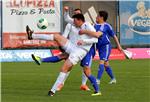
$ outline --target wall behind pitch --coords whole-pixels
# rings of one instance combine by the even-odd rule
[[[45,47],[57,46],[58,45],[54,42],[50,41],[28,40],[26,34],[26,25],[29,25],[32,30],[33,28],[34,32],[34,33],[43,34],[51,34],[60,33],[61,31],[61,25],[60,12],[61,14],[60,7],[60,1],[58,0],[3,0],[2,3],[2,13],[3,29],[2,28],[3,32],[2,41],[3,39],[2,47],[5,48],[22,48]],[[37,23],[39,19],[40,19],[43,18],[47,19],[49,26],[45,29],[42,30],[37,27]]]
[[[120,21],[120,40],[122,45],[146,45],[150,44],[150,1],[119,1]]]

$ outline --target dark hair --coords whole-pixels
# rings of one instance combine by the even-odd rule
[[[74,9],[74,11],[78,11],[79,10],[82,14],[82,10],[78,8]]]
[[[108,13],[105,11],[99,11],[99,16],[102,17],[103,17],[104,21],[106,21],[108,17]]]
[[[83,14],[75,14],[75,16],[74,14],[72,18],[77,18],[75,19],[82,20],[84,22],[85,22],[85,18],[84,18]]]

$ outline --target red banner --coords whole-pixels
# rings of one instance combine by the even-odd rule
[[[3,48],[24,48],[39,47],[54,47],[58,46],[56,42],[52,41],[40,40],[28,40],[26,34],[27,33],[3,33],[3,42],[2,44]]]
[[[111,52],[109,59],[112,60],[117,60],[115,59],[124,60],[126,58],[123,52],[121,52],[117,49],[112,49]]]
[[[62,53],[60,50],[51,50],[52,55],[55,56],[56,56]]]

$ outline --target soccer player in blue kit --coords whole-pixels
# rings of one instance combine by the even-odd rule
[[[97,24],[94,25],[94,26],[97,32],[98,31],[102,31],[103,33],[103,34],[100,38],[99,36],[98,42],[96,46],[97,46],[98,54],[99,52],[100,61],[99,68],[97,76],[97,83],[100,84],[100,82],[102,75],[104,71],[105,68],[105,70],[109,76],[110,76],[111,80],[109,83],[109,84],[113,84],[116,83],[116,80],[112,71],[112,69],[109,64],[109,58],[111,51],[111,45],[110,38],[111,36],[114,40],[116,44],[118,49],[121,51],[122,51],[122,48],[115,33],[114,32],[110,24],[109,25],[106,21],[108,17],[108,13],[105,11],[99,11],[99,13],[96,19]]]
[[[100,84],[100,82],[102,75],[104,71],[105,68],[105,70],[110,77],[111,79],[112,80],[108,83],[110,84],[114,84],[116,83],[116,79],[113,74],[112,69],[109,64],[109,58],[111,51],[111,46],[110,37],[112,37],[117,45],[118,50],[121,51],[122,51],[122,48],[119,42],[117,37],[114,32],[110,24],[109,25],[106,21],[108,17],[108,13],[105,11],[99,11],[99,13],[96,19],[96,23],[97,22],[94,26],[94,28],[95,28],[97,32],[103,32],[103,35],[98,38],[98,43],[96,45],[97,50],[98,50],[100,61],[97,77],[97,83]],[[80,31],[80,33],[81,35],[89,32],[85,30],[84,30]],[[94,53],[92,53],[91,55],[92,57]]]

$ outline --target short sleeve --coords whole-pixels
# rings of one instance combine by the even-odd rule
[[[115,34],[114,30],[113,30],[111,25],[107,24],[107,32],[109,36],[113,37]]]

